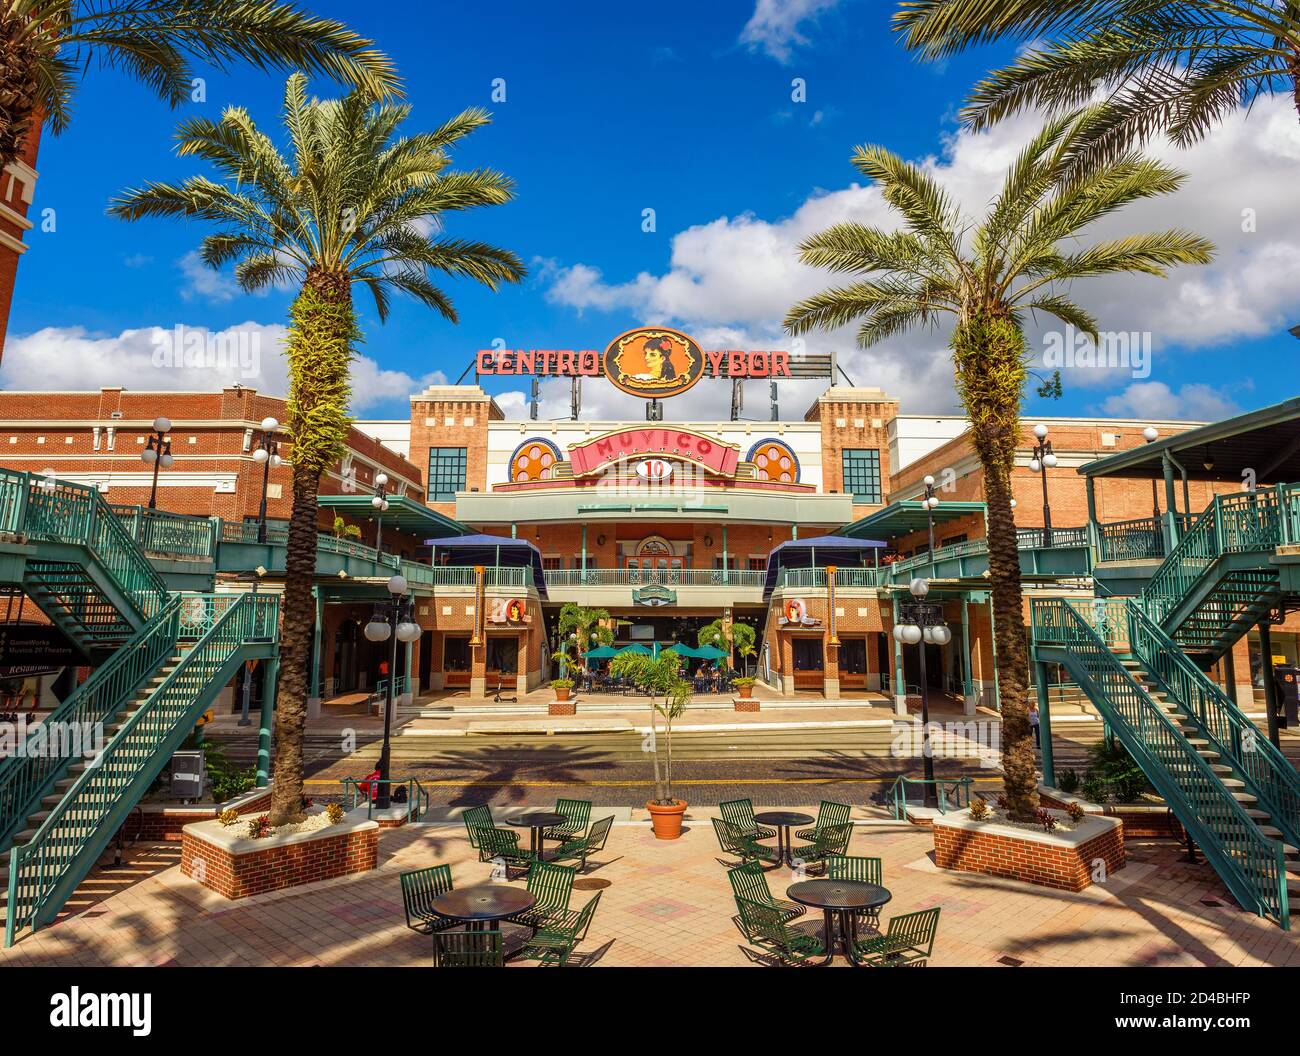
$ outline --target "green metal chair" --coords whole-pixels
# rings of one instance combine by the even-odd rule
[[[743,864],[761,863],[780,864],[780,853],[777,848],[760,843],[757,838],[745,834],[733,825],[723,822],[727,837],[735,849],[733,853],[737,854],[742,860]]]
[[[736,900],[745,932],[751,944],[778,957],[783,963],[802,963],[814,958],[824,956],[826,950],[823,942],[817,935],[798,931],[789,927],[780,910],[770,905],[738,897]]]
[[[726,854],[739,858],[743,856],[743,850],[729,832],[729,826],[720,818],[711,818],[712,824],[722,851]]]
[[[872,967],[890,967],[911,965],[926,960],[932,953],[936,935],[940,907],[891,918],[885,934],[854,942],[854,951],[859,960]]]
[[[807,865],[822,865],[830,855],[842,855],[846,851],[852,835],[853,826],[847,823],[839,825],[829,826],[818,831],[812,843],[792,847],[791,858]]]
[[[796,831],[795,835],[798,840],[815,841],[819,831],[828,827],[849,824],[852,810],[851,805],[828,801],[821,801],[816,822],[813,827]]]
[[[582,909],[570,923],[550,924],[542,926],[528,941],[521,952],[521,956],[547,964],[564,966],[577,946],[585,937],[603,892],[598,893],[584,905]]]
[[[556,804],[556,812],[565,816],[566,821],[546,829],[543,834],[544,839],[563,841],[570,840],[585,832],[589,824],[592,807],[592,801],[559,798]]]
[[[552,854],[552,861],[580,860],[579,872],[585,871],[587,857],[604,849],[615,817],[609,816],[593,823],[585,836],[581,836],[570,839],[559,846]]]
[[[539,861],[532,861],[527,875],[526,888],[536,899],[534,906],[524,912],[506,918],[511,922],[539,930],[545,927],[561,927],[573,924],[577,914],[571,914],[568,908],[573,882],[577,874],[577,868]]]
[[[758,825],[755,820],[752,800],[747,798],[719,803],[719,810],[723,820],[737,829],[743,834],[753,839],[766,839],[776,837],[778,830]]]
[[[479,860],[483,862],[503,860],[507,867],[528,868],[535,862],[532,850],[520,848],[518,844],[519,834],[513,830],[490,827],[483,827],[475,829],[479,853]]]
[[[493,828],[495,823],[489,808],[485,805],[470,808],[463,812],[462,818],[466,827],[471,846],[477,849],[478,843],[476,830],[480,828]]]
[[[501,931],[497,929],[482,930],[458,930],[441,932],[434,936],[435,966],[440,967],[504,967],[504,957]]]
[[[408,928],[425,935],[453,928],[459,922],[436,913],[431,907],[432,899],[454,888],[450,865],[440,865],[418,870],[405,872],[399,876]]]
[[[806,907],[797,903],[774,898],[768,886],[766,875],[757,863],[750,863],[728,870],[728,875],[738,907],[742,900],[766,906],[778,912],[783,922],[788,922],[802,916],[806,911]],[[744,916],[742,912],[741,921],[744,926]]]
[[[832,854],[827,857],[825,863],[826,867],[825,878],[830,879],[859,881],[883,886],[883,874],[882,859],[873,857],[848,856],[843,854]],[[871,927],[877,927],[879,923],[878,909],[859,911],[853,914],[855,920],[865,921]]]

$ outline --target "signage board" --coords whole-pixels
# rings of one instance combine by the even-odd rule
[[[27,624],[0,625],[0,669],[35,669],[43,671],[84,663],[85,658],[58,628],[51,625]]]
[[[668,588],[657,585],[650,585],[633,591],[633,604],[651,607],[663,606],[676,603],[677,597],[676,592]]]
[[[687,429],[655,427],[644,428],[634,427],[617,430],[570,447],[569,453],[572,472],[575,477],[592,475],[621,460],[639,457],[663,457],[688,461],[722,476],[734,476],[739,462],[739,447]]]

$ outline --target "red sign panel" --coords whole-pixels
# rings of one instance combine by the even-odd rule
[[[620,460],[642,456],[658,456],[683,459],[725,476],[734,476],[739,460],[739,451],[737,447],[692,431],[674,428],[630,428],[609,433],[570,448],[570,463],[575,477],[590,475]]]

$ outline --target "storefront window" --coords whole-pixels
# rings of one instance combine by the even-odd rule
[[[468,671],[470,667],[469,637],[450,637],[445,640],[444,647],[444,672]]]

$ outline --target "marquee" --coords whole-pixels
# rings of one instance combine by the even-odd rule
[[[571,470],[575,477],[591,475],[618,461],[644,456],[673,458],[691,462],[719,475],[734,477],[739,463],[739,447],[687,429],[655,427],[648,428],[634,427],[614,431],[569,448]]]

